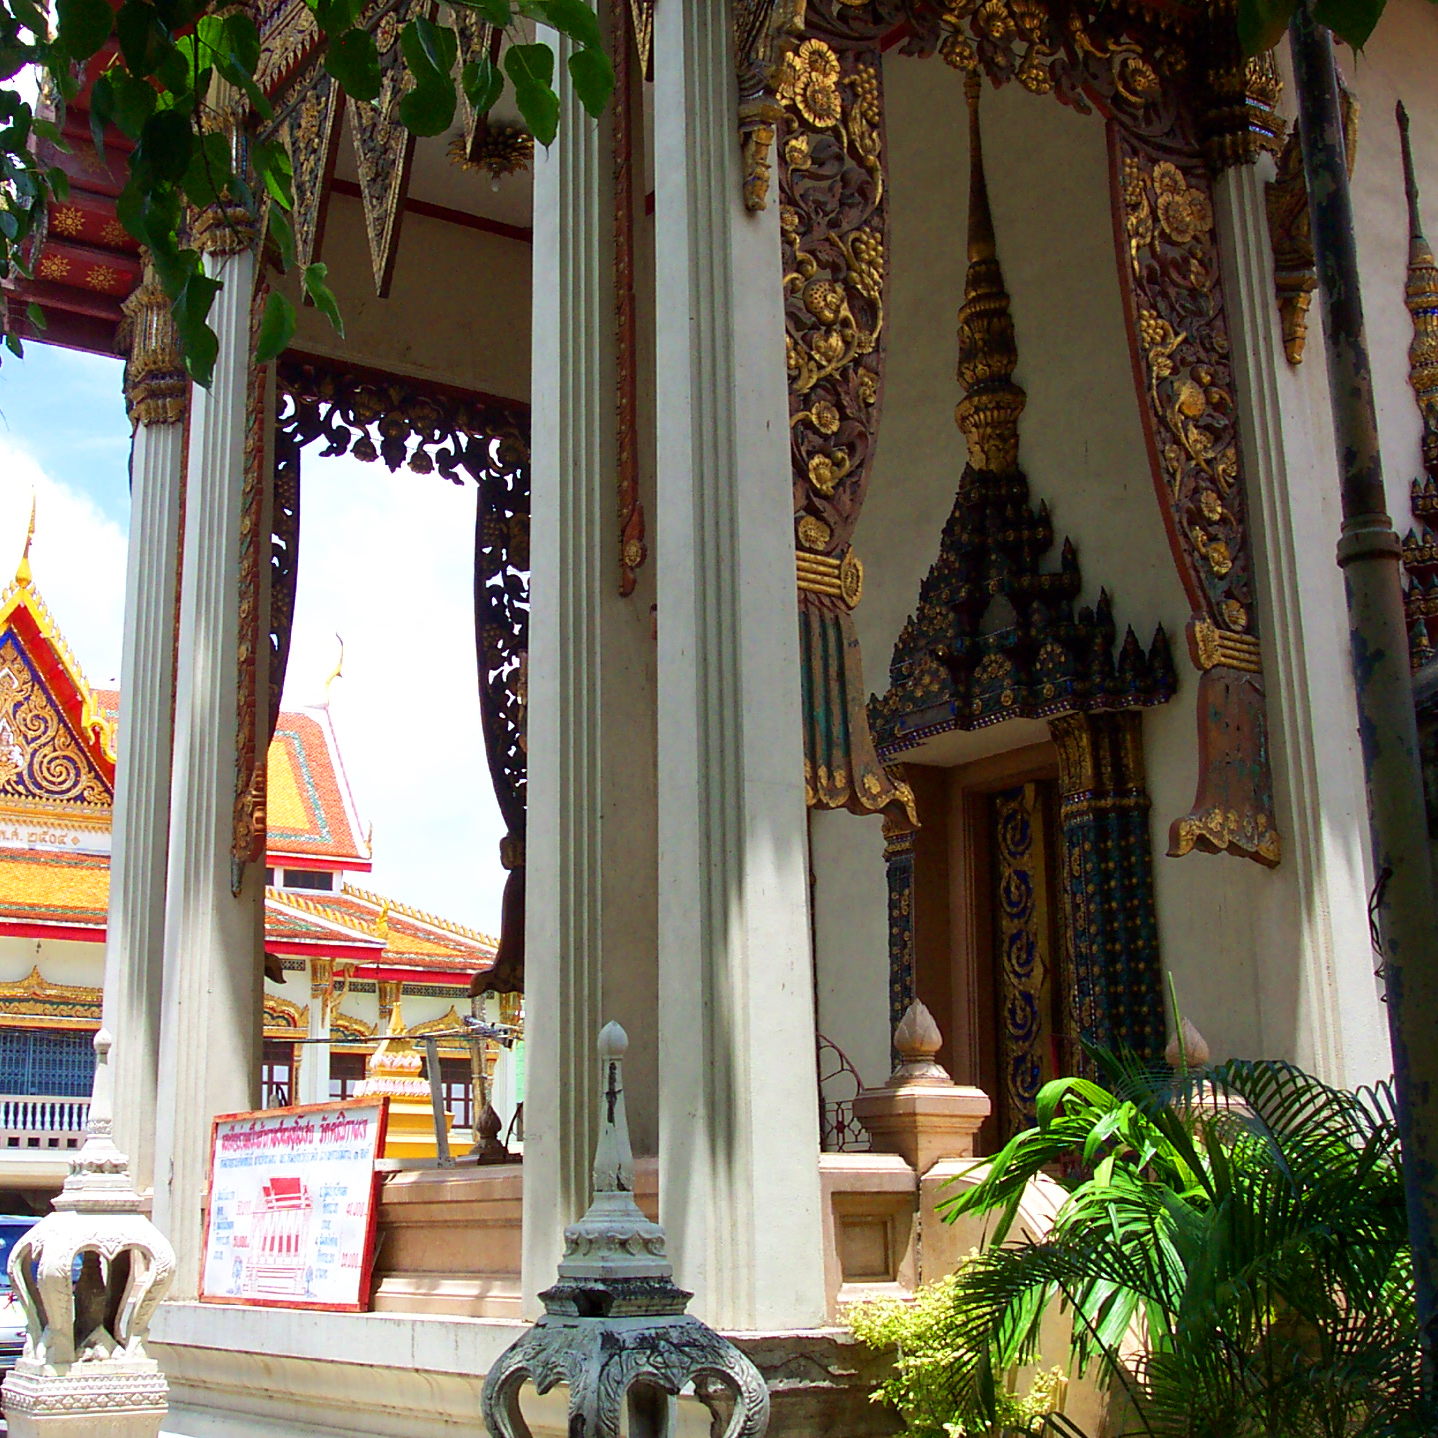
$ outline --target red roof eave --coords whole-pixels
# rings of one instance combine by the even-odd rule
[[[330,857],[304,852],[273,850],[267,853],[266,861],[267,867],[328,872],[371,872],[373,865],[370,859],[353,856]],[[317,895],[331,891],[315,891]],[[317,896],[316,902],[322,902]]]
[[[457,987],[467,987],[476,969],[464,970],[440,970],[424,968],[404,968],[368,964],[355,968],[354,977],[367,980],[410,983],[425,982]]]
[[[105,925],[88,925],[6,920],[0,920],[0,936],[28,939],[54,939],[96,943],[104,943],[106,936]]]

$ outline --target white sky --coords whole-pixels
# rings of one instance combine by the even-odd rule
[[[433,475],[391,474],[381,465],[306,456],[303,479],[299,594],[285,702],[290,707],[319,701],[338,654],[337,631],[345,640],[344,676],[331,689],[331,712],[362,823],[374,825],[375,866],[363,884],[405,902],[496,934],[504,876],[497,859],[502,826],[492,795],[479,725],[472,618],[473,487],[460,489]],[[32,554],[35,582],[92,685],[104,685],[118,678],[126,541],[121,522],[127,481],[116,440],[129,432],[117,394],[114,409],[73,402],[97,380],[91,357],[30,348],[25,362],[0,369],[0,402],[9,430],[0,430],[0,584],[9,582],[22,547],[33,493],[38,523]],[[20,373],[43,352],[45,394],[32,395],[33,375]],[[72,399],[73,426],[57,432],[51,405]],[[55,476],[64,458],[68,478]]]

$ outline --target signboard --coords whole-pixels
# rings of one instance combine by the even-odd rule
[[[204,1301],[345,1311],[363,1310],[368,1304],[378,1206],[376,1160],[383,1152],[387,1100],[379,1098],[221,1116],[213,1123],[207,1227],[201,1297]]]

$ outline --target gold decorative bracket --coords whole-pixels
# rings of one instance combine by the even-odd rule
[[[735,58],[739,89],[738,124],[742,154],[744,202],[750,212],[766,208],[770,181],[771,154],[777,124],[783,114],[777,98],[780,74],[787,54],[804,29],[806,0],[736,0],[734,11]]]

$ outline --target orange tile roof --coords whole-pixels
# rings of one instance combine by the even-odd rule
[[[0,927],[7,921],[28,924],[43,923],[104,929],[109,885],[109,856],[0,849]]]
[[[325,859],[349,868],[367,870],[370,866],[369,845],[361,839],[357,816],[327,711],[281,713],[268,756],[267,803],[270,861],[282,864],[286,857]]]
[[[413,967],[473,973],[489,969],[495,961],[497,943],[493,937],[346,883],[341,892],[324,896],[324,905],[335,912],[345,914],[385,939],[383,962],[396,967]]]

